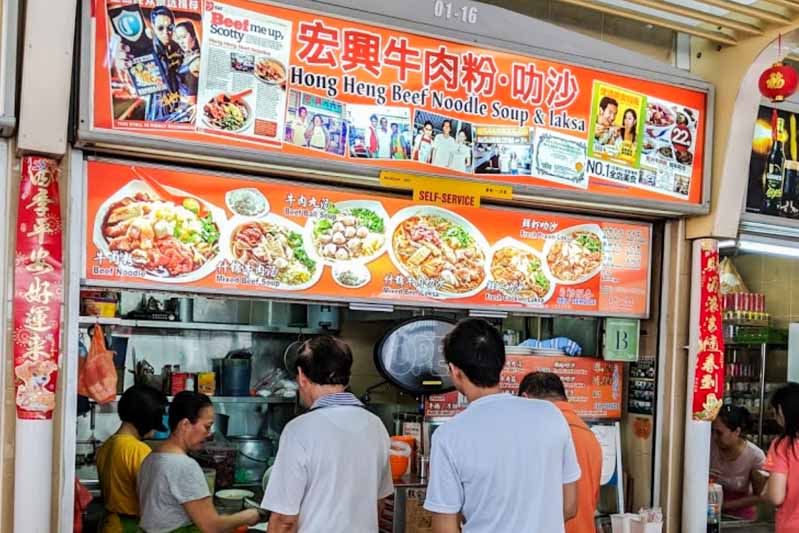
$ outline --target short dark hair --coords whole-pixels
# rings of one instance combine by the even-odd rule
[[[423,127],[425,127],[429,125],[432,127],[433,127],[433,123],[430,121],[428,120],[424,122]]]
[[[341,340],[331,336],[322,335],[305,341],[299,348],[296,363],[297,368],[302,369],[304,375],[317,385],[340,385],[345,386],[349,383],[353,358],[349,345]]]
[[[452,126],[452,121],[450,119],[446,119],[442,121],[442,129],[444,124],[449,124],[451,130]]]
[[[742,406],[724,405],[719,412],[718,417],[728,429],[734,432],[739,429],[743,432],[745,429],[750,419],[750,414],[748,410]]]
[[[608,96],[604,96],[600,101],[599,106],[600,109],[605,110],[605,109],[608,105],[612,105],[618,108],[618,102],[613,98]]]
[[[152,430],[165,431],[163,424],[163,418],[168,401],[165,395],[157,389],[148,385],[140,384],[131,387],[124,391],[118,403],[118,415],[122,421],[132,424],[136,429],[142,438]]]
[[[210,398],[204,394],[191,391],[180,391],[173,399],[169,407],[169,429],[174,432],[180,422],[184,419],[188,419],[191,424],[195,424],[199,418],[202,409],[213,406]]]
[[[540,399],[544,399],[555,398],[565,400],[567,399],[564,386],[560,377],[553,373],[549,372],[538,372],[534,371],[529,373],[523,378],[518,391],[519,396],[526,395],[533,398]]]
[[[156,17],[159,16],[165,16],[169,18],[174,24],[175,18],[174,14],[171,9],[165,6],[158,6],[151,11],[150,15],[150,19],[153,24]]]
[[[788,382],[775,391],[769,401],[770,405],[775,409],[780,408],[784,419],[785,425],[782,429],[782,433],[776,441],[779,445],[783,439],[787,439],[787,444],[792,448],[799,437],[799,384],[795,382]]]
[[[496,386],[499,382],[501,372],[505,364],[505,350],[502,337],[498,330],[484,319],[471,318],[460,321],[450,333],[445,337],[443,342],[444,354],[446,361],[459,368],[474,385],[485,388]]]
[[[377,115],[376,114],[372,114],[369,119],[371,121],[373,120],[377,121],[378,119]]]

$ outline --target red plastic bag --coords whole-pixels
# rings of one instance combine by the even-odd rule
[[[91,344],[85,359],[79,362],[78,394],[91,398],[99,404],[104,404],[115,400],[117,388],[117,372],[113,360],[114,352],[107,349],[101,325],[97,324],[94,328]]]
[[[73,529],[73,533],[81,533],[83,529],[83,513],[87,508],[93,497],[89,491],[76,478],[74,482],[74,506]]]

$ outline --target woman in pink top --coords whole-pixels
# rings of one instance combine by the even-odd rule
[[[762,450],[741,436],[750,418],[749,412],[743,407],[724,405],[712,425],[712,439],[710,461],[710,475],[723,487],[723,512],[744,519],[755,519],[757,514],[755,505],[764,500],[761,496],[766,480],[759,471],[764,464],[765,456]]]
[[[768,452],[764,469],[771,473],[766,492],[768,500],[778,507],[776,514],[776,533],[799,533],[799,383],[790,382],[776,391],[770,401],[776,412],[777,421],[783,429],[782,435],[773,442]]]

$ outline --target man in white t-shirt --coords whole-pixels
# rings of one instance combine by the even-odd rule
[[[451,120],[445,119],[442,124],[442,132],[436,136],[433,143],[432,164],[438,166],[449,167],[453,153],[457,148],[457,142],[451,134]]]
[[[277,456],[261,506],[272,512],[269,522],[269,531],[299,533],[375,533],[378,529],[378,515],[382,500],[394,493],[389,460],[390,438],[380,419],[366,410],[359,400],[344,390],[350,378],[352,359],[350,348],[343,341],[327,336],[320,336],[305,342],[300,348],[297,363],[297,379],[301,401],[310,411],[291,421],[282,432]]]
[[[468,319],[459,323],[444,340],[444,353],[454,385],[470,401],[467,409],[437,429],[432,438],[429,484],[424,508],[434,513],[432,530],[436,533],[560,533],[564,531],[564,522],[577,514],[577,482],[581,474],[568,425],[560,411],[550,402],[524,399],[500,392],[499,381],[505,358],[503,340],[498,330],[486,321],[479,319]]]

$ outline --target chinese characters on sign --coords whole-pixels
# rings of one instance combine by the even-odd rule
[[[22,162],[14,275],[13,307],[14,311],[14,364],[17,416],[22,419],[51,419],[54,406],[60,342],[60,308],[62,300],[62,233],[58,186],[59,169],[56,160],[40,157],[24,157]]]
[[[705,92],[543,59],[487,49],[248,0],[166,1],[103,0],[96,4],[94,46],[93,131],[109,130],[255,151],[305,157],[309,165],[337,161],[371,168],[454,176],[479,176],[481,180],[671,203],[680,206],[701,205],[706,103]],[[172,25],[173,32],[155,31]]]
[[[704,240],[701,244],[700,302],[699,321],[699,344],[694,377],[693,400],[693,420],[713,421],[722,405],[724,386],[724,364],[723,357],[724,343],[720,301],[721,297],[719,277],[719,256],[716,242],[712,240]]]
[[[557,374],[563,382],[569,401],[574,407],[578,415],[586,419],[617,419],[621,417],[622,387],[622,364],[588,357],[508,356],[500,378],[500,388],[505,392],[517,395],[519,385],[526,374],[534,371],[551,372]],[[425,401],[425,417],[444,417],[453,416],[466,408],[466,400],[455,391],[446,394],[429,396]]]
[[[190,291],[198,288],[346,302],[358,301],[436,306],[453,302],[465,308],[544,309],[548,312],[643,317],[648,313],[651,227],[644,223],[591,219],[555,213],[421,203],[372,192],[317,187],[294,182],[224,177],[191,171],[94,161],[88,163],[85,282],[115,283]],[[189,200],[179,205],[155,191],[141,178],[145,176]]]

